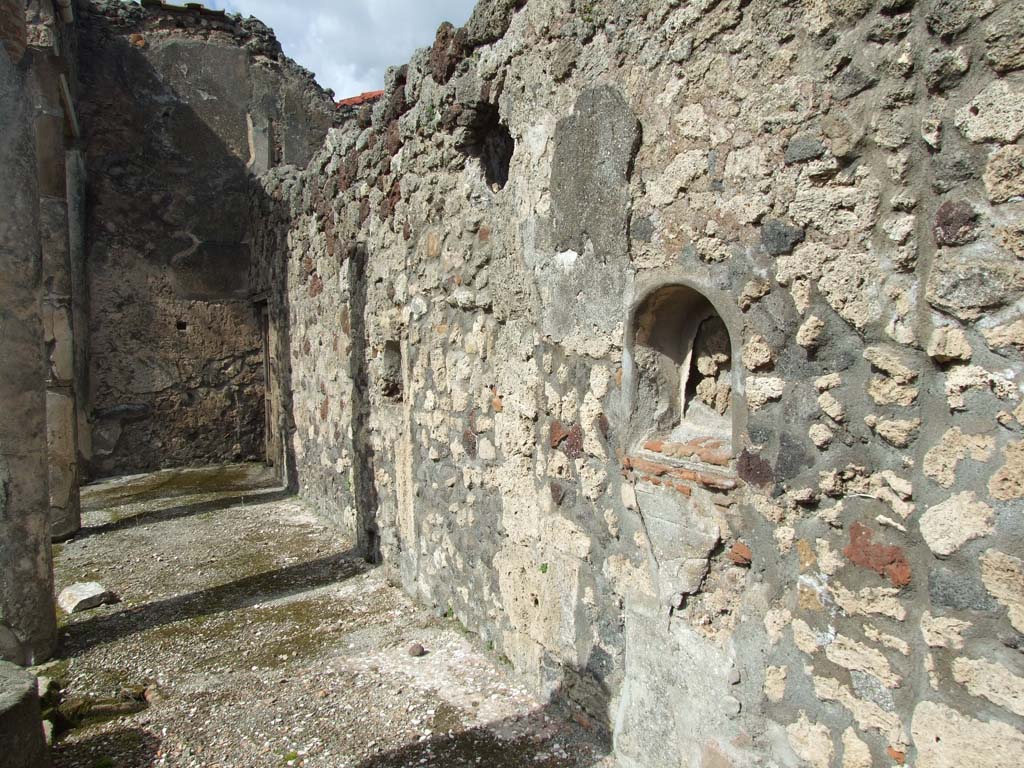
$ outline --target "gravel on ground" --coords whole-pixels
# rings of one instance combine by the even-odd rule
[[[61,682],[63,701],[138,701],[135,713],[89,718],[57,737],[54,749],[55,768],[131,768],[149,766],[220,768],[457,766],[579,768],[611,765],[598,737],[532,697],[510,669],[455,623],[418,606],[350,551],[352,544],[301,501],[277,489],[271,472],[257,465],[175,470],[106,481],[83,488],[83,530],[72,540],[55,547],[56,591],[78,582],[98,582],[118,596],[121,602],[62,617],[60,656],[38,672]],[[417,643],[426,652],[417,657],[409,652]]]

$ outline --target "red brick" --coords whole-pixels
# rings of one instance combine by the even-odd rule
[[[550,448],[557,448],[569,435],[569,431],[559,420],[554,420],[551,424],[549,436]]]
[[[870,569],[882,576],[888,577],[893,585],[899,587],[908,585],[911,580],[911,570],[902,548],[875,543],[873,530],[860,523],[855,523],[849,528],[850,542],[843,551],[844,556],[853,564]]]
[[[692,487],[681,483],[675,483],[672,487],[678,492],[685,496],[690,497],[692,494]]]
[[[752,551],[749,546],[739,540],[733,546],[726,555],[734,564],[745,567],[751,565],[752,561]]]
[[[672,471],[672,467],[648,460],[635,457],[628,457],[629,467],[648,474],[660,477]],[[683,477],[679,479],[693,479]]]

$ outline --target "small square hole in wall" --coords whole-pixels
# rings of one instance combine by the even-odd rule
[[[181,332],[187,331],[188,327],[188,323],[183,320],[178,320],[176,323],[176,329]]]

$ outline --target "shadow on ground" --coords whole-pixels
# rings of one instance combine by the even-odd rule
[[[237,505],[271,503],[289,498],[294,495],[286,490],[274,490],[258,491],[222,497],[197,503],[176,505],[165,508],[148,508],[135,514],[129,514],[111,522],[95,526],[84,527],[74,536],[75,540],[140,526],[171,521],[182,518],[205,513],[221,511]]]
[[[611,753],[611,727],[607,712],[610,699],[607,688],[601,684],[602,699],[594,702],[596,709],[593,714],[583,713],[578,705],[570,701],[561,686],[553,693],[547,704],[523,717],[450,733],[438,735],[362,760],[354,768],[407,768],[411,766],[433,768],[520,768],[527,765],[539,768],[579,768],[582,760],[597,762]],[[561,732],[563,747],[554,747],[553,727]],[[511,738],[503,738],[498,734],[517,734]],[[577,723],[586,723],[585,729]]]
[[[81,501],[83,511],[110,509],[124,505],[198,494],[223,493],[237,494],[277,488],[281,484],[273,469],[257,463],[177,468],[147,474],[108,478],[81,487]]]
[[[338,583],[366,572],[370,567],[354,552],[346,552],[251,576],[199,591],[149,603],[66,625],[62,641],[61,652],[62,657],[74,657],[97,645],[113,641],[167,624],[239,609]]]
[[[157,764],[160,742],[153,734],[137,728],[124,728],[91,736],[78,741],[60,742],[54,745],[52,752],[54,768],[147,768]]]

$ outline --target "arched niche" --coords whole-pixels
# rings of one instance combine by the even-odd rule
[[[630,452],[642,451],[647,444],[690,445],[704,440],[720,446],[731,457],[735,455],[743,422],[739,352],[735,343],[738,318],[726,298],[714,291],[703,291],[682,280],[665,280],[647,285],[630,312],[624,360],[624,388],[627,394]]]

